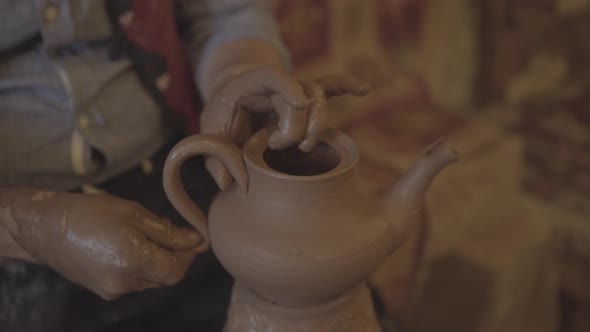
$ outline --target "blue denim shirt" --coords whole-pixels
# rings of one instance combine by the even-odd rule
[[[128,59],[111,60],[108,54],[109,41],[112,34],[110,22],[102,0],[0,0],[0,187],[20,186],[64,190],[102,181],[136,166],[159,149],[169,137],[171,130],[163,122],[156,104],[143,88]],[[200,66],[211,52],[221,45],[239,38],[250,37],[262,39],[272,43],[286,56],[272,13],[270,1],[238,0],[177,0],[176,4],[177,18],[181,21],[183,39],[197,78]]]

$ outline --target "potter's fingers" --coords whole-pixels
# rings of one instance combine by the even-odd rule
[[[270,148],[276,150],[285,148],[298,143],[302,140],[305,135],[307,126],[307,109],[297,109],[288,104],[280,95],[274,95],[270,98],[273,104],[279,117],[278,122],[278,128],[269,136],[268,144]]]
[[[225,166],[221,162],[216,159],[208,157],[205,161],[205,165],[209,173],[213,178],[217,184],[220,189],[223,190],[227,189],[231,184],[233,180],[231,175]]]
[[[173,250],[185,250],[197,247],[202,241],[202,237],[195,231],[191,229],[178,227],[172,224],[169,220],[161,218],[156,218],[147,216],[138,221],[137,225],[145,234],[146,238],[165,248]]]
[[[138,254],[141,255],[139,270],[139,275],[149,281],[157,284],[172,285],[178,283],[184,276],[191,263],[197,254],[197,250],[178,251],[176,252],[167,250],[150,241],[146,241],[142,245]]]
[[[288,72],[280,66],[276,65],[270,65],[251,71],[239,76],[232,80],[225,90],[229,98],[235,100],[239,100],[246,97],[256,95],[261,95],[270,96],[276,94],[280,95],[285,99],[286,103],[295,108],[301,109],[307,107],[310,102],[306,96],[300,83]]]
[[[305,133],[305,138],[299,145],[299,147],[302,151],[307,152],[311,151],[315,146],[319,140],[319,136],[323,133],[327,125],[328,119],[327,112],[326,99],[324,91],[320,85],[312,82],[307,82],[303,84],[306,93],[313,101],[309,109],[306,134]]]
[[[115,300],[126,294],[127,294],[135,290],[137,286],[137,282],[133,276],[125,275],[109,276],[101,275],[100,284],[87,288],[105,300],[110,301]]]
[[[147,289],[158,288],[164,286],[161,284],[157,283],[147,280],[143,279],[139,279],[135,284],[134,291],[142,291]]]
[[[270,97],[266,96],[252,96],[241,99],[238,103],[238,107],[243,110],[245,110],[251,115],[251,131],[253,131],[257,128],[263,128],[276,125],[278,119],[278,115],[275,111],[275,107],[272,103]]]
[[[274,111],[274,107],[269,97],[267,96],[248,96],[239,100],[237,106],[248,111],[253,112],[267,112]]]
[[[125,294],[112,294],[104,291],[94,290],[90,289],[92,292],[101,298],[106,301],[111,301],[115,300],[124,295]]]
[[[318,84],[324,89],[325,95],[329,97],[342,95],[347,94],[357,96],[363,96],[370,92],[371,88],[369,84],[353,76],[349,75],[328,75],[320,78],[314,81]]]

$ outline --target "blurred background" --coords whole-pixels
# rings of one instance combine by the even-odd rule
[[[341,97],[330,101],[332,124],[350,133],[361,147],[361,173],[370,189],[377,193],[390,185],[421,149],[439,137],[446,137],[461,153],[462,161],[442,173],[429,193],[418,234],[374,274],[371,282],[383,301],[384,325],[391,331],[557,331],[590,331],[590,42],[590,0],[277,0],[277,15],[298,76],[309,79],[329,73],[350,73],[369,82],[374,90],[368,98]]]

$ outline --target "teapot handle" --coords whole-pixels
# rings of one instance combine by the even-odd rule
[[[182,140],[173,147],[166,160],[163,171],[163,184],[164,190],[168,198],[174,207],[180,214],[184,218],[199,232],[204,240],[200,246],[201,252],[207,251],[210,247],[210,243],[207,218],[200,208],[194,203],[186,191],[181,180],[181,168],[185,161],[191,158],[199,155],[203,155],[216,158],[227,168],[234,179],[234,182],[241,188],[243,192],[246,192],[248,178],[241,152],[235,144],[228,139],[222,137],[206,134],[201,134],[188,137]]]

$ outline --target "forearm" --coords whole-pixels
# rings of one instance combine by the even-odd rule
[[[203,98],[207,101],[212,93],[228,77],[262,66],[282,64],[289,64],[289,55],[281,40],[278,25],[273,14],[273,5],[271,0],[224,0],[182,1],[178,0],[177,4],[179,22],[182,27],[181,32],[185,41],[190,58],[195,70],[195,79]]]
[[[36,260],[25,250],[16,242],[6,227],[0,225],[0,259],[5,258],[24,260],[31,262],[36,262]]]
[[[38,262],[22,244],[21,237],[31,237],[36,231],[30,227],[36,223],[42,223],[46,216],[46,205],[43,201],[49,197],[56,195],[56,193],[38,190],[18,189],[4,189],[0,188],[0,258],[9,258],[26,260],[32,262]],[[28,231],[23,232],[23,228],[29,228]]]
[[[272,65],[283,65],[283,60],[279,52],[275,46],[263,40],[262,39],[241,39],[230,42],[214,50],[210,56],[210,60],[205,65],[201,67],[201,91],[205,100],[220,86],[227,80],[232,77],[251,70],[262,67]]]

